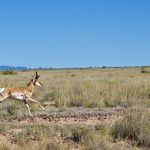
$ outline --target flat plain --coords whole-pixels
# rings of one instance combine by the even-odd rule
[[[150,68],[148,67],[144,68],[144,72],[142,67],[129,67],[107,68],[101,68],[56,69],[41,69],[37,70],[40,75],[39,81],[45,86],[35,88],[35,90],[32,97],[40,102],[45,107],[45,111],[41,110],[39,106],[31,102],[29,104],[33,117],[29,116],[27,109],[23,103],[17,100],[7,99],[0,104],[0,149],[5,150],[22,150],[20,149],[26,150],[30,149],[35,150],[70,150],[74,149],[79,150],[126,150],[137,150],[150,149]],[[35,73],[35,70],[25,70],[21,71],[15,71],[15,73],[5,74],[1,70],[0,77],[0,88],[11,86],[15,87],[26,86]]]

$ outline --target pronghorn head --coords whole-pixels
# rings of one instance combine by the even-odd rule
[[[43,86],[43,84],[39,82],[38,83],[38,79],[40,76],[37,72],[37,70],[35,75],[28,84],[28,86],[32,84],[34,86]]]

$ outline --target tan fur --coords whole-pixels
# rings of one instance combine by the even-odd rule
[[[43,85],[40,83],[38,81],[39,76],[36,71],[36,76],[28,83],[27,87],[8,87],[4,88],[4,91],[0,93],[0,102],[4,101],[5,99],[9,97],[14,99],[18,99],[24,102],[26,105],[28,109],[30,115],[31,115],[30,108],[27,103],[29,101],[31,101],[37,103],[44,111],[44,109],[41,104],[37,101],[31,98],[32,95],[35,87],[37,85],[36,83],[38,82],[38,85],[41,86]]]

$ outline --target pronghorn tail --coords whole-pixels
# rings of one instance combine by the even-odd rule
[[[5,90],[5,88],[0,88],[0,96]]]

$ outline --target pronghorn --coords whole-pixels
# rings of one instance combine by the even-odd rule
[[[28,87],[12,87],[0,88],[0,102],[4,101],[7,98],[17,99],[23,101],[27,107],[29,112],[30,116],[32,116],[30,109],[30,108],[27,102],[30,101],[37,103],[40,107],[44,110],[43,106],[37,101],[31,98],[32,95],[34,90],[35,86],[43,86],[43,83],[42,85],[39,81],[38,83],[38,77],[39,79],[40,75],[39,76],[36,70],[36,75],[31,79],[27,86]]]

